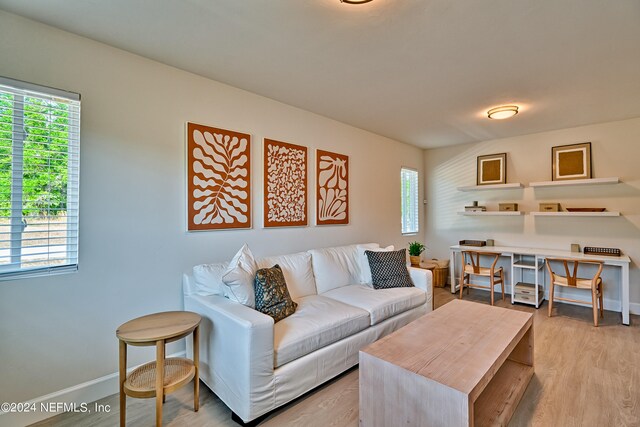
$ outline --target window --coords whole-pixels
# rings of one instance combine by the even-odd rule
[[[402,226],[402,234],[414,234],[419,231],[418,186],[418,173],[416,170],[405,168],[401,168],[401,204]]]
[[[79,170],[80,95],[0,77],[0,281],[23,277],[52,274],[77,270],[78,256]]]

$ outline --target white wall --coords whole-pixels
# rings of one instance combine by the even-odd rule
[[[630,303],[640,303],[640,273],[637,262],[640,258],[640,119],[634,119],[483,142],[425,151],[426,195],[428,201],[426,216],[426,241],[432,257],[447,257],[449,246],[463,239],[494,239],[497,245],[563,249],[569,251],[571,242],[586,246],[617,247],[632,258]],[[551,147],[588,141],[592,143],[593,177],[621,177],[622,183],[614,185],[529,189],[528,182],[551,181]],[[526,212],[537,211],[540,202],[559,202],[564,207],[605,207],[610,211],[620,211],[623,216],[608,218],[587,217],[581,218],[520,216],[512,217],[478,217],[462,216],[455,214],[476,199],[490,210],[498,210],[499,202],[517,202],[520,210]],[[476,156],[507,152],[507,181],[524,183],[525,189],[466,192],[456,191],[458,186],[476,185]],[[619,268],[605,271],[605,298],[611,302],[619,300]],[[633,308],[638,312],[640,305]]]
[[[0,75],[77,92],[82,94],[80,213],[80,268],[77,274],[0,283],[0,401],[20,402],[118,371],[116,328],[122,322],[146,313],[182,308],[181,273],[195,264],[229,259],[245,241],[257,256],[287,253],[311,248],[369,241],[404,246],[415,237],[402,237],[400,231],[400,167],[409,166],[423,172],[423,155],[420,149],[379,136],[80,37],[0,11]],[[185,233],[185,124],[188,120],[252,134],[254,230]],[[262,230],[262,140],[264,136],[309,147],[309,189],[315,189],[315,148],[339,152],[350,156],[350,225]],[[130,365],[153,359],[153,351],[135,348],[130,351]],[[314,202],[309,199],[311,224],[314,218]],[[174,345],[168,353],[181,349]]]

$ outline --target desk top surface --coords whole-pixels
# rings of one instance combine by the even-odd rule
[[[483,252],[492,252],[506,254],[537,255],[547,257],[565,258],[579,260],[593,260],[602,261],[606,264],[611,264],[616,265],[627,264],[631,262],[630,258],[626,255],[618,256],[604,256],[580,253],[554,249],[522,247],[498,246],[485,246],[481,247],[475,246],[470,246],[454,245],[449,248],[454,251],[461,250],[467,250]]]

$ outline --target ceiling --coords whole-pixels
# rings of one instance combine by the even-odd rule
[[[0,8],[110,45],[388,137],[427,148],[506,137],[640,116],[640,0],[492,0],[376,0],[359,6],[331,0],[0,0]],[[491,107],[506,103],[521,104],[521,113],[510,120],[489,121],[484,114]]]

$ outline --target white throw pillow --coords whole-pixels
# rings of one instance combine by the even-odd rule
[[[372,277],[371,270],[368,259],[365,253],[366,250],[377,252],[386,252],[393,251],[394,247],[393,245],[383,248],[375,248],[367,247],[367,245],[359,245],[357,249],[359,262],[362,275],[361,276],[361,283],[366,285],[372,286]]]
[[[254,280],[257,267],[255,260],[247,244],[244,244],[242,247],[230,262],[228,267],[222,276],[222,280],[224,284],[224,295],[229,299],[250,307],[255,308]]]
[[[224,295],[224,290],[225,286],[222,280],[222,277],[228,267],[228,262],[222,263],[204,264],[193,266],[192,273],[194,280],[197,294],[205,296],[210,295]]]

